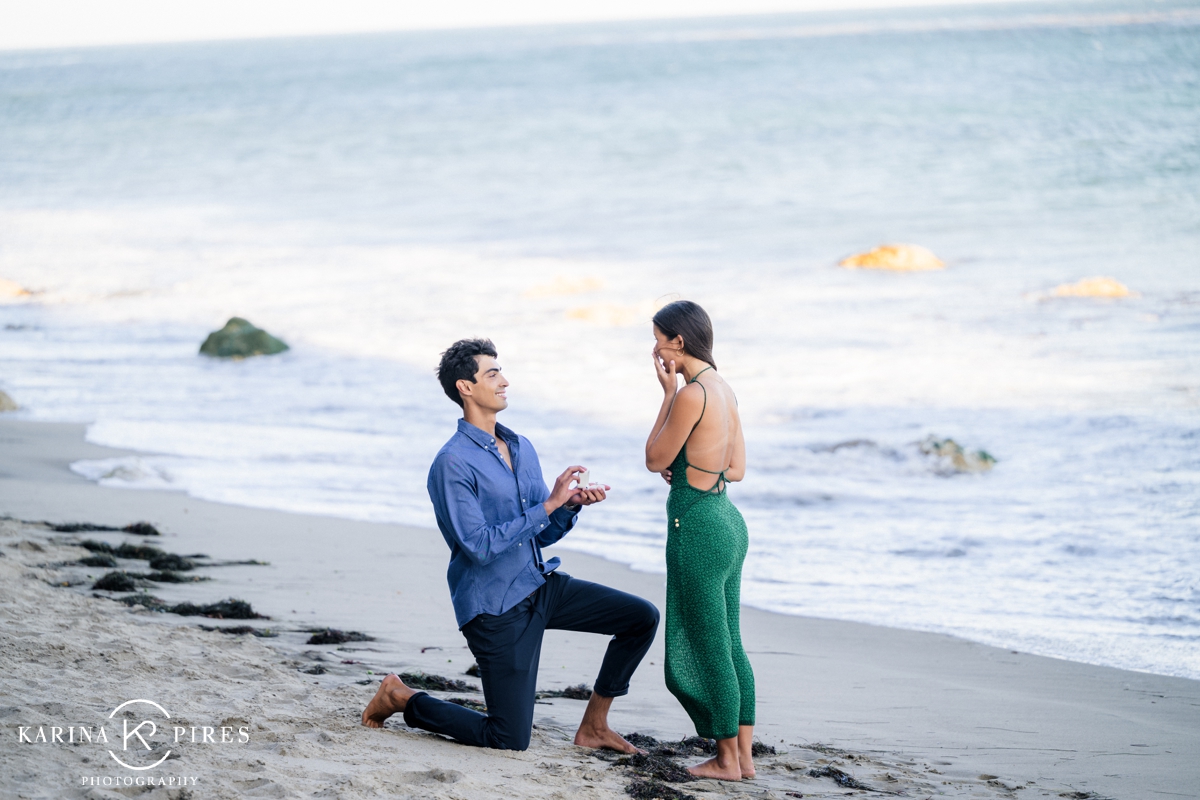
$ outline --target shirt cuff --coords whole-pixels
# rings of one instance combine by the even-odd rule
[[[582,506],[577,507],[573,510],[564,505],[558,509],[553,513],[556,522],[561,526],[563,530],[569,530],[573,527],[577,520],[579,511],[581,510]]]
[[[527,509],[527,514],[532,533],[535,536],[543,532],[549,524],[549,517],[546,513],[544,506],[539,502]]]

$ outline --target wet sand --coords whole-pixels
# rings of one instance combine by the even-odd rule
[[[537,706],[537,729],[529,752],[505,753],[468,748],[407,728],[395,717],[384,731],[361,729],[357,720],[381,673],[414,669],[461,679],[472,659],[455,627],[444,577],[446,549],[437,531],[236,507],[200,501],[180,493],[102,488],[69,472],[71,461],[122,454],[83,441],[84,426],[0,420],[0,516],[0,634],[1,709],[7,745],[0,750],[0,797],[301,797],[626,797],[627,770],[569,743],[584,703],[558,698]],[[878,790],[913,797],[1199,797],[1200,787],[1200,682],[1097,667],[996,649],[946,636],[743,609],[743,635],[758,679],[759,738],[781,752],[763,759],[757,780],[734,785],[695,781],[676,788],[696,796],[841,797],[849,790],[808,772],[831,764]],[[86,540],[145,543],[179,554],[204,553],[216,560],[261,559],[270,565],[199,568],[210,582],[152,586],[150,592],[173,602],[243,598],[272,620],[246,623],[174,615],[127,607],[88,587],[104,570],[71,564],[89,553],[77,544]],[[119,702],[152,699],[189,726],[245,729],[249,742],[181,742],[162,766],[140,772],[120,767],[99,744],[25,743],[18,730],[104,724]],[[661,634],[625,698],[617,699],[611,721],[616,729],[675,740],[695,733],[663,683]],[[600,637],[553,632],[547,636],[539,685],[551,689],[592,681],[605,644]],[[663,578],[555,547],[570,574],[635,592],[662,606]],[[94,522],[117,527],[145,519],[160,528],[162,537],[137,537],[120,533],[62,533],[20,521]],[[363,631],[377,641],[309,646],[304,628],[326,626]],[[191,787],[83,785],[84,779],[139,777],[194,776]],[[200,628],[240,624],[271,628],[276,638],[228,635]],[[315,598],[309,607],[294,607],[305,591]]]

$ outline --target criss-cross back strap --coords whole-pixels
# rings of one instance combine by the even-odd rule
[[[713,475],[717,475],[718,479],[712,488],[703,491],[714,494],[720,494],[728,481],[725,474],[727,470],[713,471],[691,464],[686,457],[686,441],[683,450],[685,467]],[[707,400],[707,391],[703,384],[698,382],[699,375],[713,367],[709,366],[699,372],[688,383],[698,383],[704,393],[704,397],[701,414],[692,428],[693,433],[701,420],[706,410]]]

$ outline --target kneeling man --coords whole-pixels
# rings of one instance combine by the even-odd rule
[[[407,725],[446,735],[466,744],[523,751],[530,743],[541,644],[545,629],[580,631],[612,636],[575,741],[576,745],[634,753],[637,749],[608,727],[607,714],[614,698],[627,694],[631,677],[651,645],[659,622],[659,611],[645,599],[560,573],[558,558],[543,559],[542,548],[558,541],[573,528],[581,508],[604,500],[606,487],[572,487],[583,468],[573,465],[556,478],[552,491],[547,489],[536,453],[528,440],[496,422],[497,413],[507,407],[505,380],[491,340],[469,339],[454,343],[442,356],[437,375],[447,395],[464,409],[457,431],[435,457],[427,483],[439,527],[451,551],[447,576],[458,623],[478,664],[488,712],[483,714],[413,690],[389,674],[362,715],[363,725],[380,728],[390,715],[402,712]]]

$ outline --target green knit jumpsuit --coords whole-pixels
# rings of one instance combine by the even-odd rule
[[[672,465],[671,487],[667,503],[668,516],[665,671],[667,687],[683,706],[702,738],[721,739],[737,737],[739,725],[755,724],[755,692],[753,671],[742,645],[740,633],[740,574],[748,547],[748,530],[742,515],[727,497],[724,471],[714,472],[688,464],[685,444]],[[698,490],[688,483],[687,467],[719,476],[712,490]]]

